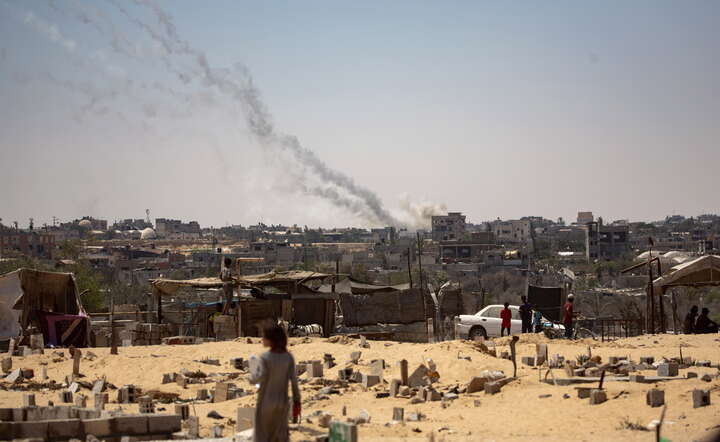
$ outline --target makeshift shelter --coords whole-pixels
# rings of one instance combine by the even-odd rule
[[[662,276],[653,280],[652,287],[654,291],[661,294],[659,303],[662,312],[662,300],[667,291],[673,288],[682,286],[691,287],[720,286],[720,256],[716,255],[706,255],[695,259],[675,266]],[[675,293],[673,292],[673,319],[676,331],[679,320],[676,310],[677,303],[674,297]],[[662,324],[662,328],[664,331],[664,314],[661,318]]]
[[[23,268],[0,276],[0,340],[18,336],[30,327],[35,327],[43,333],[45,343],[58,346],[66,346],[73,345],[77,347],[87,346],[90,321],[82,306],[74,277],[71,273],[48,272]]]
[[[322,293],[310,287],[308,283],[325,279],[336,275],[307,271],[291,271],[287,272],[272,272],[264,274],[234,277],[235,287],[251,290],[252,296],[241,296],[237,298],[237,314],[235,318],[235,324],[238,336],[259,336],[258,326],[263,321],[281,319],[295,325],[320,324],[323,328],[323,332],[327,337],[334,330],[337,293]],[[158,322],[162,322],[162,298],[175,295],[181,288],[222,288],[223,282],[218,278],[201,278],[189,280],[154,279],[150,281],[158,303]]]

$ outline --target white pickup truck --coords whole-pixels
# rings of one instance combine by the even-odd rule
[[[489,305],[473,315],[462,315],[455,317],[455,334],[458,339],[474,339],[481,336],[485,338],[492,337],[499,337],[501,332],[501,322],[500,313],[504,306],[502,305]],[[508,306],[512,313],[511,326],[511,334],[517,334],[522,332],[522,323],[519,312],[519,306],[512,305]],[[553,328],[564,329],[561,325],[555,324],[543,317],[542,320],[545,327],[552,326]]]

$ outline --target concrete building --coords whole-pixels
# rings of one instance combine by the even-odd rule
[[[511,220],[503,221],[499,220],[492,223],[492,229],[495,234],[496,240],[500,243],[513,243],[525,245],[531,241],[532,236],[530,220],[526,219],[522,220]]]
[[[1,255],[6,256],[13,253],[17,253],[35,258],[48,259],[52,259],[53,253],[55,246],[55,238],[50,232],[34,230],[23,230],[0,227],[0,247]]]
[[[466,217],[460,212],[450,212],[446,215],[438,216],[432,216],[432,239],[435,241],[446,241],[463,239],[466,232]]]
[[[601,217],[597,222],[593,222],[586,224],[585,240],[586,244],[586,257],[589,262],[593,260],[600,259],[610,260],[620,258],[628,252],[630,243],[629,226],[625,224],[619,224],[603,225]]]
[[[590,223],[594,222],[594,217],[593,212],[589,211],[579,211],[577,214],[577,224],[580,225],[587,225],[585,224]]]
[[[180,240],[199,239],[201,235],[201,230],[198,222],[192,221],[184,223],[180,220],[157,218],[155,221],[155,232],[159,238],[175,240]]]

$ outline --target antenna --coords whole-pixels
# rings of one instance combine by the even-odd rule
[[[152,224],[150,220],[150,209],[147,209],[145,210],[146,214],[146,221],[148,224]]]

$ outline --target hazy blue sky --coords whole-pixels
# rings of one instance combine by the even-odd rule
[[[720,212],[717,178],[720,167],[720,1],[704,1],[366,2],[311,1],[267,2],[176,0],[156,3],[173,19],[179,37],[207,56],[208,64],[228,78],[249,78],[236,62],[246,66],[279,132],[294,135],[331,168],[354,178],[356,184],[375,192],[395,218],[408,219],[402,205],[432,202],[467,214],[470,221],[537,215],[574,219],[577,210],[590,210],[606,218],[657,219],[671,213]],[[73,218],[84,214],[108,218],[155,216],[195,219],[204,225],[263,222],[335,226],[374,223],[356,207],[349,210],[302,190],[304,186],[333,190],[283,149],[264,148],[246,122],[243,105],[204,78],[195,58],[166,49],[152,33],[164,29],[151,8],[128,1],[0,1],[0,216],[3,222]],[[178,79],[178,72],[191,73],[187,83]]]

